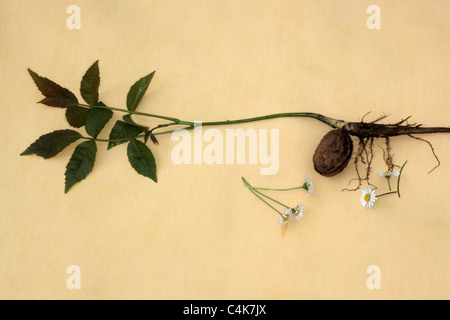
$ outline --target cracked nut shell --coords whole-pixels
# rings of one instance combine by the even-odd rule
[[[347,165],[352,155],[353,145],[350,135],[345,131],[341,129],[336,129],[327,133],[322,139],[316,149],[313,157],[314,169],[320,174],[324,176],[330,177],[342,172]]]

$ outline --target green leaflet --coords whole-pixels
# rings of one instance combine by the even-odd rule
[[[131,111],[135,111],[142,98],[145,94],[154,75],[155,71],[146,76],[138,80],[130,89],[127,95],[127,109]],[[131,114],[123,115],[123,120],[128,123],[138,126],[134,121]],[[146,127],[141,127],[145,130],[149,128]]]
[[[35,154],[42,157],[46,159],[54,156],[60,152],[69,145],[82,137],[81,134],[76,131],[68,129],[63,130],[57,130],[47,134],[41,136],[24,151],[20,155],[28,155]]]
[[[106,109],[93,107],[87,111],[85,128],[87,133],[92,137],[96,138],[101,131],[111,118],[112,118],[113,114],[112,110]],[[99,106],[100,105],[106,106],[102,102],[98,102]]]
[[[98,59],[86,72],[82,79],[80,86],[80,91],[83,98],[88,104],[92,106],[97,104],[99,100],[99,95],[98,91],[100,83],[100,77],[98,63]]]
[[[130,124],[126,122],[118,120],[113,127],[109,136],[109,140],[117,140],[124,139],[121,141],[110,141],[107,148],[108,150],[118,145],[129,141],[129,139],[134,138],[144,131],[145,129],[141,127],[136,125]]]
[[[142,142],[132,138],[128,144],[127,151],[128,158],[131,165],[138,173],[147,177],[157,182],[156,165],[154,157],[150,149]]]
[[[140,79],[132,86],[131,87],[127,95],[127,106],[128,110],[133,111],[135,111],[139,103],[147,90],[148,87],[154,75],[155,71],[153,71],[153,72],[146,76]]]
[[[34,72],[29,68],[28,71],[33,80],[40,91],[45,97],[44,99],[38,102],[49,106],[56,107],[65,108],[78,105],[78,100],[74,94],[70,91],[68,89],[64,88],[52,81],[47,78],[39,76],[38,74]]]
[[[79,128],[85,125],[87,113],[89,109],[77,106],[72,106],[67,108],[65,114],[67,122],[73,127],[78,128]]]
[[[94,165],[97,148],[96,144],[94,140],[89,140],[79,144],[75,149],[73,153],[71,158],[66,167],[65,178],[65,194],[77,183],[86,178],[87,175],[91,172]]]

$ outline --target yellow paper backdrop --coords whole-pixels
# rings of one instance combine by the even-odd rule
[[[241,118],[280,112],[311,111],[350,121],[359,121],[368,111],[367,122],[388,113],[387,122],[396,122],[410,115],[411,121],[430,126],[450,126],[449,94],[450,54],[450,1],[271,1],[215,0],[121,1],[1,0],[0,5],[1,180],[0,199],[0,299],[400,299],[449,299],[449,196],[450,156],[448,134],[428,135],[442,164],[430,175],[426,173],[437,164],[427,144],[405,136],[391,139],[396,165],[408,160],[402,179],[402,198],[393,195],[380,198],[373,209],[364,209],[359,202],[359,192],[341,192],[355,175],[352,165],[333,178],[322,177],[313,170],[312,156],[318,143],[329,127],[311,119],[278,119],[232,127],[246,129],[279,129],[279,172],[275,175],[260,175],[260,165],[175,165],[170,158],[175,143],[167,136],[159,137],[159,146],[150,145],[158,165],[158,184],[136,173],[128,163],[125,144],[107,151],[105,143],[99,143],[95,167],[88,177],[64,195],[64,171],[74,145],[48,161],[35,156],[19,157],[20,153],[41,134],[68,127],[62,110],[35,103],[42,98],[27,72],[27,67],[73,91],[80,99],[79,84],[86,69],[99,58],[101,78],[100,97],[107,105],[124,108],[128,89],[138,79],[156,69],[155,76],[138,110],[193,120],[209,121]],[[303,219],[283,230],[277,223],[277,214],[246,190],[241,181],[242,175],[255,185],[279,188],[301,185],[306,174],[314,181],[314,194],[308,198],[302,189],[273,195],[293,206],[302,201],[306,207]],[[372,181],[381,193],[387,191],[386,182],[375,174],[384,169],[380,139],[375,145]],[[368,5],[377,4],[381,11],[381,30],[371,30],[366,26]],[[66,9],[72,4],[80,6],[81,29],[68,30]],[[66,283],[69,265],[79,265],[81,272],[81,289],[69,290]],[[368,289],[368,266],[379,266],[381,289]],[[116,113],[100,136],[105,138],[120,115]]]

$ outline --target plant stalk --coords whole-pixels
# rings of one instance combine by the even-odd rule
[[[402,135],[422,134],[433,133],[450,133],[450,127],[421,127],[421,125],[382,124],[359,122],[348,122],[331,118],[317,113],[307,112],[287,112],[285,113],[278,113],[261,116],[240,119],[219,121],[209,121],[200,123],[203,126],[215,126],[247,123],[278,118],[283,118],[302,117],[315,119],[336,129],[343,129],[349,134],[361,138],[373,138],[388,137]],[[184,130],[192,130],[195,126],[195,122],[183,120],[177,118],[148,113],[128,110],[126,109],[116,108],[102,105],[94,106],[79,104],[79,106],[93,108],[93,107],[113,110],[130,114],[156,118],[170,121],[170,123],[157,126],[152,130],[172,125],[184,125]],[[159,135],[172,133],[177,130],[167,130],[169,131],[156,132],[152,135]]]

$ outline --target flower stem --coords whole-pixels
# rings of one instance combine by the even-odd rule
[[[275,202],[276,203],[286,208],[290,208],[290,207],[268,196],[264,194],[257,190],[258,188],[253,187],[244,177],[241,177],[246,187],[256,195],[256,193],[267,198],[268,199]],[[270,189],[265,189],[268,190],[272,190]]]
[[[290,207],[266,195],[257,190],[256,189],[256,188],[251,185],[244,177],[241,177],[243,181],[245,186],[256,196],[266,204],[273,209],[281,216],[282,216],[282,213],[280,212],[271,205],[265,200],[260,196],[262,196],[286,208],[290,208]]]
[[[241,178],[243,181],[246,187],[252,187],[244,177],[241,177]]]
[[[283,215],[275,208],[261,197],[253,190],[250,188],[248,188],[253,194],[266,204],[275,211],[281,216]]]
[[[379,197],[391,194],[397,193],[397,191],[390,191],[392,192],[389,192],[379,195],[376,196]]]
[[[399,189],[400,184],[400,180],[402,173],[402,171],[407,162],[407,159],[404,164],[402,166],[399,172],[399,175],[397,183],[397,192],[399,199],[400,197],[400,187]]]
[[[272,201],[273,201],[278,204],[286,208],[290,208],[290,207],[270,197],[264,194],[259,191],[254,189],[251,187],[252,190],[261,195]]]
[[[299,187],[287,188],[280,189],[268,188],[254,187],[252,186],[253,189],[258,190],[278,191],[288,191],[292,190],[303,189],[307,190],[306,184],[303,185]]]

